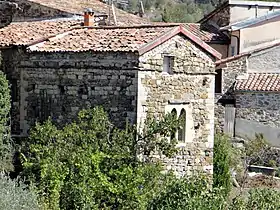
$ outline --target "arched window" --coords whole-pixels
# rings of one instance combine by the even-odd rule
[[[185,109],[182,109],[179,116],[179,120],[181,121],[181,126],[179,130],[178,131],[178,141],[183,142],[185,142],[186,132],[186,113]]]
[[[173,108],[171,112],[171,114],[177,118],[177,112],[175,108]],[[177,138],[176,137],[176,131],[175,131],[171,133],[171,139]]]

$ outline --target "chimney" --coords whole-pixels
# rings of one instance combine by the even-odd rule
[[[94,21],[94,13],[92,9],[89,8],[85,10],[84,13],[84,26],[94,26],[95,22]]]

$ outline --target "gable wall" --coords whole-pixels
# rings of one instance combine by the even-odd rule
[[[212,152],[214,136],[214,66],[213,60],[200,49],[187,39],[178,35],[159,46],[141,56],[139,64],[141,68],[138,74],[138,91],[137,120],[140,125],[148,114],[159,117],[175,108],[179,114],[183,107],[187,113],[186,126],[187,134],[185,143],[180,143],[180,155],[170,159],[165,158],[164,161],[168,169],[173,169],[179,175],[189,174],[196,170],[212,172]],[[174,74],[168,75],[162,74],[163,66],[163,60],[162,51],[174,55],[174,66],[173,70]],[[176,106],[174,102],[178,103]]]
[[[248,58],[248,71],[251,72],[276,72],[280,73],[280,59],[279,61],[280,53],[280,46],[276,46],[278,47],[270,48],[270,49],[259,52],[252,55]]]
[[[246,50],[250,50],[250,48],[254,47],[259,44],[270,42],[275,40],[280,39],[280,30],[279,26],[280,22],[280,17],[278,17],[264,22],[260,25],[256,25],[251,27],[245,28],[240,30],[240,52],[244,52]]]

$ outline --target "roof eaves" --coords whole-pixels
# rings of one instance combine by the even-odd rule
[[[280,40],[277,40],[277,42],[273,42],[273,44],[267,45],[250,51],[242,53],[241,54],[229,57],[216,61],[215,64],[218,65],[232,61],[238,59],[242,57],[251,55],[251,54],[259,52],[265,50],[275,47],[280,46]]]
[[[280,11],[275,11],[277,12],[274,12],[261,16],[257,18],[253,18],[238,22],[228,26],[223,27],[219,30],[229,30],[234,31],[249,27],[263,22],[280,16]]]

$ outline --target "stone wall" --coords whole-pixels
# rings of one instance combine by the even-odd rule
[[[37,121],[41,121],[46,120],[49,115],[53,120],[62,125],[74,119],[78,111],[84,108],[88,108],[93,106],[102,105],[108,113],[113,122],[118,126],[123,127],[127,119],[132,123],[136,123],[136,111],[137,71],[134,67],[138,65],[138,57],[131,53],[95,53],[86,52],[82,53],[31,53],[22,60],[17,68],[20,73],[20,127],[23,134],[27,134],[28,129]]]
[[[196,170],[212,172],[213,151],[214,127],[214,64],[211,58],[188,40],[180,36],[176,36],[158,47],[157,47],[140,57],[140,65],[141,69],[138,75],[138,108],[137,115],[139,124],[144,119],[147,113],[153,114],[156,117],[162,116],[169,110],[175,107],[179,114],[183,107],[186,111],[186,141],[179,144],[180,150],[176,157],[170,159],[166,158],[164,160],[168,169],[173,169],[179,175],[189,174]],[[169,74],[163,73],[163,59],[162,52],[175,56],[174,59],[173,73]]]
[[[215,68],[218,69],[222,69],[222,93],[220,94],[215,94],[215,128],[216,132],[223,132],[224,127],[225,111],[225,104],[230,103],[230,104],[234,103],[235,98],[233,93],[233,89],[235,81],[237,76],[247,72],[247,56],[246,58],[245,56],[240,58],[220,65]]]
[[[272,93],[249,92],[243,93],[240,92],[236,93],[236,117],[239,118],[248,120],[256,122],[273,127],[280,127],[280,109],[279,111],[280,103],[280,94],[272,92]]]
[[[251,72],[263,72],[261,73],[270,72],[275,72],[279,73],[280,69],[279,68],[280,64],[279,60],[280,52],[280,46],[276,46],[276,47],[261,51],[262,52],[255,53],[248,58],[248,71]]]

